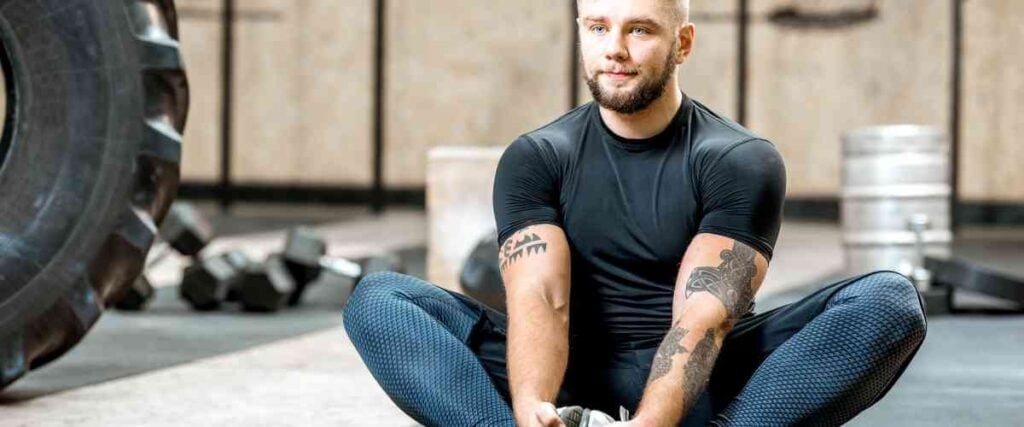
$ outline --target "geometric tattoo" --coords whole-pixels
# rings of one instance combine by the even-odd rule
[[[722,263],[716,267],[699,267],[694,270],[687,282],[685,292],[687,298],[697,292],[707,292],[718,298],[723,304],[731,320],[736,320],[740,318],[752,309],[754,293],[752,287],[752,281],[757,272],[755,261],[756,252],[751,248],[736,241],[732,249],[725,249],[721,251],[720,256]]]
[[[684,354],[689,351],[681,345],[682,341],[689,331],[681,327],[678,322],[667,332],[660,346],[652,363],[650,375],[647,383],[649,384],[667,375],[671,370],[674,356],[678,354]]]
[[[527,228],[525,235],[516,242],[514,236],[507,239],[500,252],[501,263],[500,264],[500,271],[504,272],[516,261],[522,257],[535,253],[546,252],[547,247],[547,243],[534,233],[529,233]]]

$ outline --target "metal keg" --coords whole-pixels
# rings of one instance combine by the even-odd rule
[[[950,255],[952,238],[950,204],[950,149],[948,139],[942,131],[931,127],[908,125],[896,125],[864,128],[848,132],[842,139],[841,219],[846,268],[849,275],[878,270],[894,270],[912,277],[922,266],[922,255],[946,256]],[[919,286],[923,288],[928,280],[921,280]]]

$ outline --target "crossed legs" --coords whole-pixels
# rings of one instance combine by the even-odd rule
[[[711,422],[718,425],[838,425],[850,419],[879,400],[900,375],[924,339],[925,317],[916,291],[907,279],[895,273],[881,272],[839,282],[793,304],[740,321],[726,340],[704,397],[707,409],[691,411],[684,425],[701,425]],[[423,425],[468,426],[514,426],[509,403],[502,350],[481,353],[477,333],[488,320],[481,305],[415,278],[394,273],[379,273],[364,278],[350,299],[344,314],[344,325],[355,347],[382,388],[401,409]],[[639,397],[644,380],[621,383],[639,389],[628,392]],[[489,341],[503,341],[504,337],[492,332]],[[648,373],[650,360],[636,372]]]

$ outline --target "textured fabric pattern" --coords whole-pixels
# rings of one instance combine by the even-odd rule
[[[711,424],[734,426],[840,425],[875,403],[890,387],[924,339],[926,325],[918,295],[908,280],[896,273],[882,272],[868,275],[844,285],[826,300],[799,310],[814,309],[809,322],[775,349],[753,373],[735,398],[721,396],[729,402]],[[362,280],[347,305],[343,322],[355,347],[378,382],[395,403],[418,422],[428,426],[514,426],[512,412],[467,342],[482,314],[479,308],[472,307],[445,291],[413,277],[392,273],[376,273]],[[593,379],[614,372],[584,368],[583,376]],[[643,380],[615,382],[620,385],[636,383],[638,396],[642,392]],[[713,412],[701,417],[689,416],[703,425]],[[763,325],[747,333],[767,333]],[[786,320],[771,318],[784,327]],[[503,352],[489,357],[504,357]]]
[[[420,423],[429,426],[514,426],[513,414],[466,343],[475,324],[482,314],[433,285],[413,277],[389,272],[372,274],[360,281],[344,312],[344,326],[351,340],[373,376],[398,407]]]
[[[742,391],[715,420],[714,425],[744,426],[840,425],[875,403],[889,387],[924,339],[926,322],[916,289],[905,277],[892,272],[882,272],[869,275],[846,286],[831,297],[824,311],[772,353],[756,371]]]

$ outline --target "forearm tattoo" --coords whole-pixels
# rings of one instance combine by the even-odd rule
[[[730,319],[739,319],[751,309],[754,295],[752,281],[757,271],[755,260],[756,253],[752,248],[736,241],[732,249],[723,249],[720,254],[721,263],[716,267],[697,267],[691,274],[686,285],[685,294],[687,298],[697,292],[707,292],[718,298],[725,307]]]
[[[522,257],[537,253],[546,252],[547,246],[547,242],[527,228],[506,240],[500,251],[500,270],[504,272]]]
[[[689,331],[683,327],[677,322],[667,333],[658,350],[652,363],[651,372],[648,381],[649,384],[667,375],[671,370],[674,356],[687,353],[689,351],[682,345],[682,341]]]
[[[710,376],[718,350],[716,342],[716,330],[712,328],[706,329],[704,335],[699,342],[695,344],[691,352],[681,344],[683,339],[691,331],[680,326],[678,321],[666,335],[653,360],[648,385],[664,377],[671,371],[674,357],[681,354],[689,353],[689,357],[683,369],[683,389],[686,403],[690,406],[695,402],[697,397],[704,388]]]
[[[685,400],[690,406],[694,403],[708,381],[717,353],[715,329],[710,328],[705,331],[705,335],[694,347],[684,368],[684,387]]]

